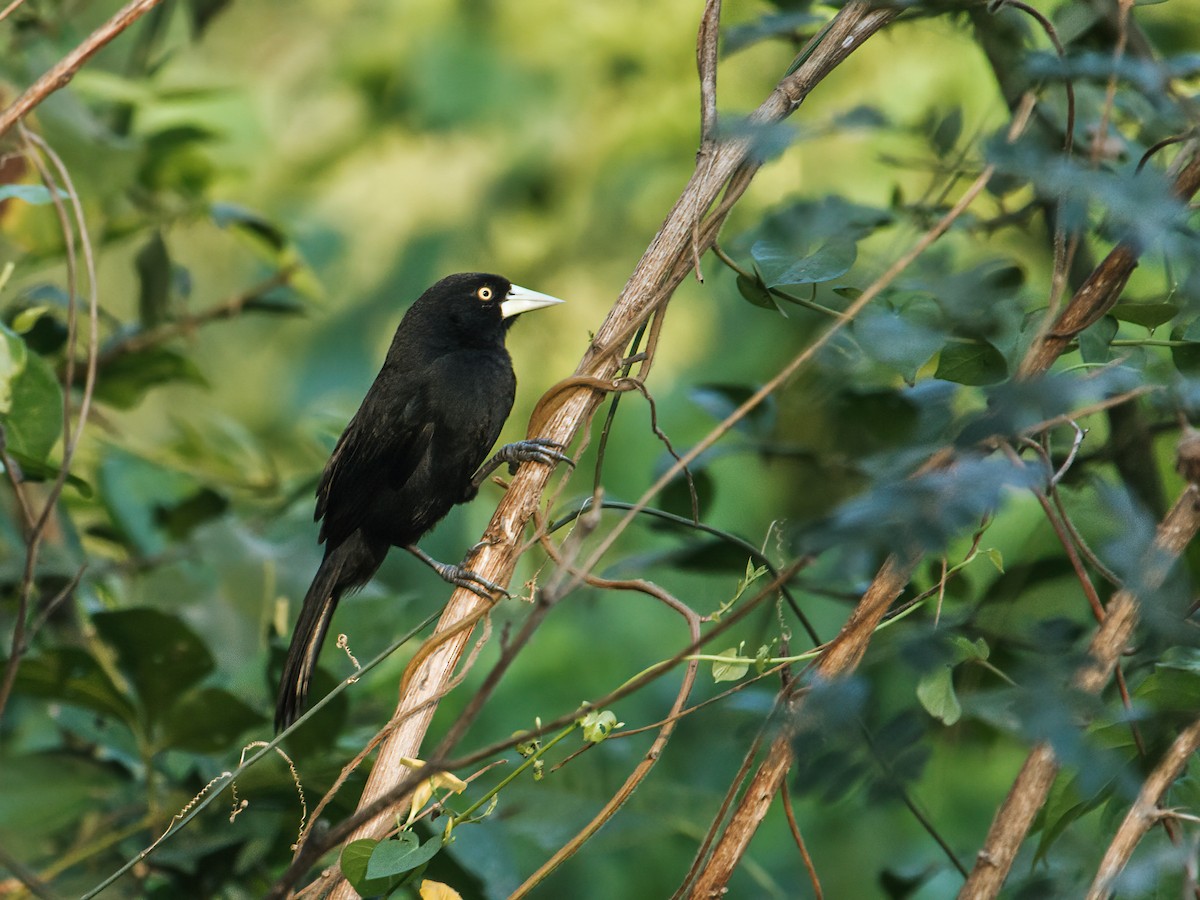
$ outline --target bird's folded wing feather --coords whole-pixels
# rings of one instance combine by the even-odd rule
[[[412,395],[401,410],[383,411],[376,409],[370,393],[341,436],[323,472],[317,488],[316,520],[323,520],[320,540],[338,544],[364,522],[369,509],[384,487],[398,487],[408,480],[428,450],[433,437],[433,424],[424,412],[426,405],[419,394]]]

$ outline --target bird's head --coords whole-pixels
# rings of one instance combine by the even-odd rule
[[[414,304],[411,312],[432,323],[442,322],[446,328],[455,332],[457,339],[470,343],[502,340],[505,332],[518,315],[565,302],[560,299],[515,285],[500,275],[481,273],[463,273],[445,277],[428,289]]]

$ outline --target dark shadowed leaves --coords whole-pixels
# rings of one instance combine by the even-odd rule
[[[729,27],[724,30],[721,48],[722,55],[731,55],[747,47],[764,40],[780,38],[795,42],[801,39],[809,32],[824,22],[824,18],[806,10],[768,14],[750,22]]]
[[[949,541],[977,527],[984,516],[995,511],[1009,491],[1042,486],[1046,475],[1037,465],[1024,465],[997,458],[961,460],[945,470],[931,472],[897,482],[880,484],[864,494],[845,503],[829,518],[804,530],[797,542],[802,551],[815,553],[834,546],[862,546],[880,551],[921,554],[941,551]]]
[[[720,384],[698,384],[687,393],[692,402],[718,421],[723,420],[752,396],[758,389],[758,385]],[[750,437],[764,439],[772,433],[776,423],[778,402],[774,395],[768,395],[733,426],[734,430]]]
[[[147,721],[152,725],[160,721],[172,711],[180,696],[212,671],[214,665],[212,657],[202,639],[182,620],[161,611],[149,608],[132,608],[95,614],[93,621],[99,634],[115,650],[117,667],[130,682],[144,710]]]
[[[162,346],[154,346],[141,350],[121,353],[111,358],[102,368],[95,390],[96,399],[120,409],[131,409],[139,403],[147,392],[158,386],[173,383],[207,384],[202,372],[190,357]]]
[[[235,744],[236,739],[250,728],[263,724],[263,717],[238,697],[223,689],[208,686],[185,694],[167,710],[163,723],[161,742],[163,746],[200,753],[217,753]]]
[[[814,202],[799,202],[768,218],[756,232],[749,252],[766,287],[786,287],[826,282],[840,277],[850,270],[857,256],[857,242],[892,220],[887,211],[854,204],[835,196]]]
[[[136,717],[131,701],[115,684],[95,658],[81,648],[61,647],[42,652],[23,661],[18,672],[17,686],[21,690],[45,700],[75,705],[105,716],[110,716],[127,723],[132,723]]]

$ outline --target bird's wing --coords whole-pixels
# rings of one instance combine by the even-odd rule
[[[323,520],[320,539],[338,543],[368,519],[368,511],[384,487],[398,486],[407,481],[427,451],[432,439],[433,423],[424,412],[426,405],[420,393],[411,394],[401,408],[381,409],[374,401],[372,390],[341,436],[323,472],[317,488],[316,520]]]

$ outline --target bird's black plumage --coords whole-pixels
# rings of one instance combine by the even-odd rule
[[[456,504],[472,499],[486,473],[501,463],[535,459],[546,462],[563,458],[552,445],[534,441],[511,445],[480,470],[512,407],[517,380],[503,339],[517,314],[561,301],[514,286],[502,276],[471,273],[447,276],[422,294],[403,316],[380,372],[333,450],[317,488],[316,519],[322,520],[320,539],[325,545],[324,557],[302,604],[282,673],[276,713],[276,728],[285,728],[300,715],[326,630],[341,595],[366,583],[380,567],[391,545],[415,550],[415,542]],[[454,566],[440,568],[447,580],[486,584]]]

